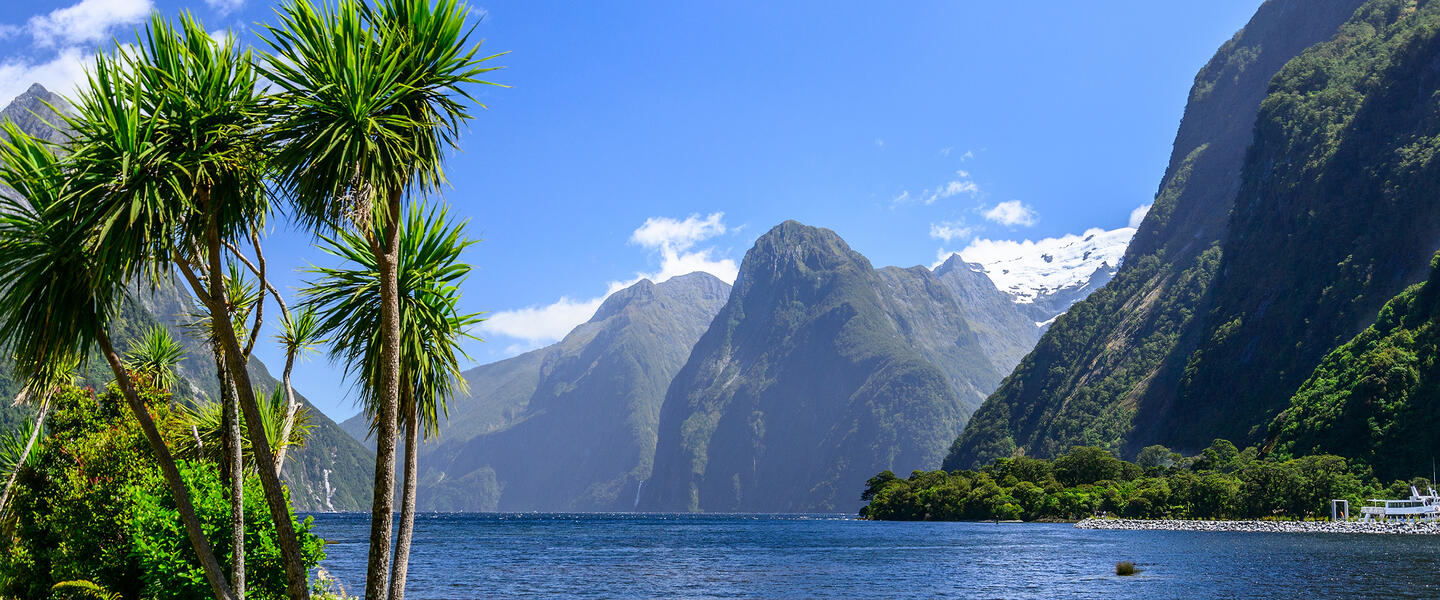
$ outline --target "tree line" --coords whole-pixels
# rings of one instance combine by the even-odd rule
[[[1346,499],[1356,508],[1370,498],[1408,498],[1411,484],[1424,491],[1431,482],[1422,478],[1382,485],[1365,465],[1334,455],[1315,455],[1281,460],[1260,457],[1257,448],[1238,449],[1230,442],[1219,438],[1198,455],[1188,458],[1159,445],[1142,449],[1135,462],[1125,461],[1098,447],[1078,446],[1052,460],[1025,457],[1001,458],[976,471],[915,471],[903,480],[887,470],[869,479],[861,498],[868,503],[859,515],[875,520],[1076,520],[1098,515],[1148,519],[1299,519],[1328,518],[1330,499]]]

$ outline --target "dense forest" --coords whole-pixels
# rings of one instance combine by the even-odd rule
[[[1052,460],[1025,457],[1001,458],[976,471],[916,471],[903,480],[887,470],[870,479],[861,498],[869,503],[859,512],[862,517],[879,520],[1076,520],[1101,514],[1131,518],[1172,519],[1296,519],[1329,518],[1329,500],[1346,498],[1353,507],[1372,497],[1408,497],[1411,484],[1423,489],[1431,483],[1423,478],[1382,485],[1365,466],[1335,455],[1312,455],[1289,459],[1261,458],[1256,447],[1239,450],[1227,440],[1217,440],[1197,456],[1185,457],[1159,445],[1143,448],[1135,462],[1122,461],[1099,447],[1076,447]]]

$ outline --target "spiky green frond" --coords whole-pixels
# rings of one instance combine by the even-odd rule
[[[44,432],[42,426],[41,438],[22,463],[21,458],[25,453],[25,447],[36,428],[34,421],[26,420],[20,423],[19,427],[0,436],[0,483],[7,479],[16,470],[23,467],[38,465],[42,458],[43,438]]]
[[[177,408],[176,428],[169,434],[171,445],[181,457],[202,458],[218,462],[224,460],[222,452],[226,431],[223,426],[223,407],[221,403],[206,401],[193,406],[182,406]],[[291,448],[303,447],[313,428],[310,410],[303,406],[298,408],[290,434],[285,440],[278,439],[287,406],[283,390],[278,386],[267,392],[257,388],[255,393],[260,411],[261,419],[272,454],[277,453],[282,447]],[[255,461],[246,423],[242,419],[242,452],[245,463],[253,469]],[[196,433],[199,437],[201,445],[197,447],[195,440]]]
[[[98,330],[108,323],[126,292],[123,275],[99,266],[86,233],[88,223],[78,213],[72,187],[67,186],[66,167],[48,144],[24,133],[8,121],[0,125],[0,183],[14,191],[0,195],[0,345],[8,349],[14,359],[14,374],[25,381],[60,379],[89,351]]]
[[[164,390],[172,390],[177,380],[175,369],[183,359],[185,354],[185,346],[172,337],[165,327],[155,324],[136,340],[131,341],[124,358],[128,369],[135,373],[149,378],[154,387]]]
[[[327,341],[320,335],[320,321],[313,308],[309,306],[301,306],[294,312],[281,319],[282,330],[276,337],[288,354],[303,358],[319,350],[319,346]]]
[[[73,102],[76,115],[68,120],[72,133],[74,192],[84,199],[79,206],[95,224],[94,243],[105,266],[131,275],[148,266],[157,276],[174,251],[187,255],[202,244],[212,214],[221,239],[238,239],[269,211],[262,179],[265,154],[261,152],[261,114],[252,54],[240,51],[233,39],[215,40],[188,11],[180,16],[178,27],[156,14],[141,33],[139,46],[97,57],[86,84]]]
[[[460,260],[463,250],[475,242],[464,238],[464,222],[452,222],[443,208],[431,211],[414,206],[401,224],[398,275],[400,297],[402,394],[406,402],[417,401],[420,423],[428,434],[436,433],[441,418],[448,415],[447,398],[464,389],[464,380],[459,376],[462,340],[473,337],[472,329],[482,320],[478,314],[462,314],[458,306],[460,287],[471,268]],[[318,277],[300,293],[320,317],[320,331],[330,339],[331,356],[341,362],[358,381],[361,400],[372,415],[380,369],[381,327],[379,273],[374,254],[363,236],[355,232],[341,231],[335,238],[323,237],[322,249],[344,260],[342,267],[310,269]],[[409,413],[407,404],[401,414]]]
[[[445,181],[442,165],[445,149],[455,147],[461,123],[471,118],[464,100],[473,100],[466,88],[471,84],[497,85],[478,77],[499,67],[484,66],[495,56],[476,57],[480,43],[470,45],[469,7],[456,0],[387,0],[377,11],[364,2],[342,1],[334,6],[317,7],[311,0],[291,0],[277,10],[281,23],[262,34],[272,49],[262,70],[276,84],[274,141],[280,149],[275,159],[280,186],[291,191],[297,217],[315,230],[355,222],[363,232],[374,211],[383,211],[386,203],[373,201],[377,194],[436,191]]]

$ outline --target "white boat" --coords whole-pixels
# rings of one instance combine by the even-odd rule
[[[1399,500],[1369,499],[1370,505],[1361,508],[1361,520],[1365,522],[1398,520],[1409,521],[1433,521],[1440,520],[1440,498],[1433,487],[1427,487],[1428,495],[1422,495],[1415,486],[1411,486],[1411,498]]]

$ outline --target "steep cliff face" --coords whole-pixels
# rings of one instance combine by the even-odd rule
[[[1365,462],[1381,481],[1409,478],[1433,473],[1436,446],[1440,446],[1440,255],[1432,260],[1429,280],[1406,290],[1388,302],[1370,327],[1326,356],[1291,399],[1287,408],[1269,424],[1270,437],[1265,448],[1279,458],[1317,454],[1336,454]]]
[[[660,434],[653,475],[640,494],[641,510],[768,511],[852,510],[860,504],[854,492],[876,470],[933,467],[976,403],[1002,377],[1004,357],[1024,335],[991,330],[982,338],[966,323],[960,301],[952,287],[926,268],[876,270],[832,232],[790,221],[763,235],[745,257],[733,293],[671,384],[660,417]],[[1032,333],[1035,326],[1017,314],[994,322],[1020,323]],[[1012,304],[991,296],[1000,307]]]
[[[421,507],[429,510],[606,511],[634,509],[639,484],[650,476],[660,410],[667,386],[728,296],[731,287],[707,273],[693,273],[656,284],[646,280],[609,296],[593,317],[556,345],[467,372],[471,396],[457,400],[450,424],[444,426],[438,443],[422,449]]]
[[[1114,281],[1060,318],[1002,388],[987,401],[958,442],[946,466],[961,467],[1020,452],[1050,456],[1075,443],[1098,444],[1129,453],[1154,442],[1193,452],[1219,436],[1243,443],[1262,442],[1268,422],[1327,352],[1362,330],[1386,299],[1426,275],[1426,265],[1437,244],[1436,172],[1430,156],[1436,133],[1435,4],[1426,1],[1289,2],[1270,0],[1198,76],[1162,188]]]

